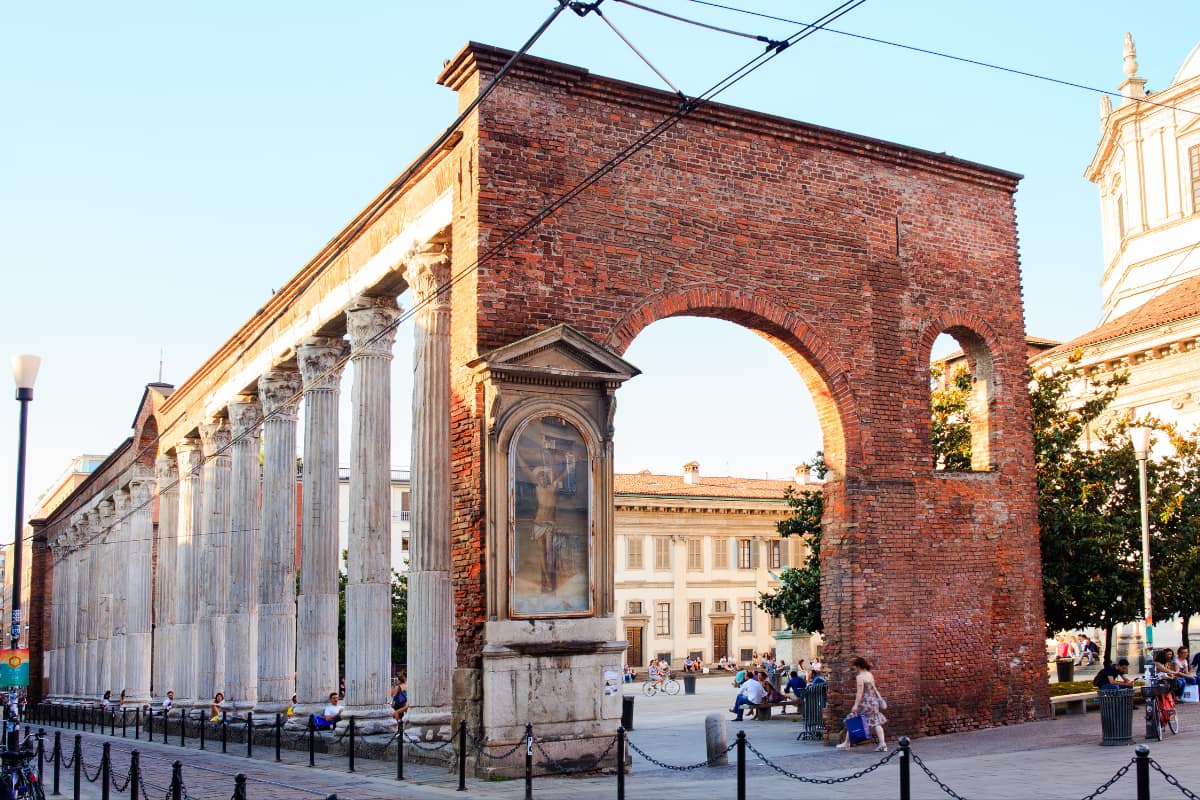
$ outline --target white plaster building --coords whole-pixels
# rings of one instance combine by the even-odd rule
[[[392,568],[399,572],[403,572],[408,568],[411,524],[411,482],[409,470],[393,468],[391,472],[391,516]],[[339,468],[339,505],[338,526],[339,534],[339,554],[348,547],[350,481],[348,468]]]

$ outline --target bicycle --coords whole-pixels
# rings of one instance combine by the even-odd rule
[[[40,778],[32,762],[36,757],[35,737],[29,732],[17,751],[0,750],[0,800],[46,800]]]
[[[1164,727],[1168,728],[1174,735],[1179,733],[1179,723],[1175,700],[1172,691],[1174,681],[1166,680],[1158,680],[1153,687],[1143,687],[1143,693],[1145,700],[1146,738],[1162,741]]]
[[[680,689],[679,682],[668,674],[665,678],[659,679],[653,679],[645,681],[643,685],[643,691],[646,696],[652,697],[661,692],[670,695],[677,695]]]

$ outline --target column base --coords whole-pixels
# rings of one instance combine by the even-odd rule
[[[253,711],[255,718],[264,717],[268,717],[273,720],[275,714],[286,714],[289,703],[280,701],[264,701],[256,704],[252,709],[243,710],[243,714],[247,711]]]
[[[337,726],[337,731],[340,736],[346,732],[348,718],[353,717],[355,722],[356,735],[365,735],[379,733],[394,733],[397,728],[397,722],[392,716],[392,709],[388,706],[368,706],[364,707],[347,707],[343,715],[342,721]]]
[[[324,708],[324,704],[298,704],[294,707],[293,716],[287,719],[285,726],[285,730],[298,731],[306,731],[308,726],[308,722],[310,715],[319,715]]]
[[[405,717],[405,729],[406,737],[410,739],[417,739],[423,742],[449,741],[455,736],[455,730],[452,724],[452,717],[450,708],[427,707],[415,709],[410,707]]]

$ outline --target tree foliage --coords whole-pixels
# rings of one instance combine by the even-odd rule
[[[760,593],[757,606],[773,616],[782,616],[791,629],[812,632],[823,631],[820,592],[820,557],[821,523],[824,507],[824,498],[821,489],[798,490],[790,486],[785,490],[785,499],[792,512],[789,517],[777,523],[777,530],[782,537],[800,536],[809,549],[803,565],[784,569],[779,576],[780,586],[777,591]],[[809,465],[821,479],[828,473],[823,454],[819,452]]]
[[[961,365],[953,371],[946,381],[941,381],[947,367],[936,363],[931,369],[931,443],[936,469],[950,471],[970,471],[972,458],[970,420],[968,403],[972,389],[972,377],[966,365]]]

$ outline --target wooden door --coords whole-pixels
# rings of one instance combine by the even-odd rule
[[[719,662],[723,658],[728,658],[728,623],[713,623],[713,640],[714,644],[712,658],[713,663]]]
[[[628,643],[628,648],[626,654],[626,664],[636,668],[645,666],[643,658],[642,627],[626,627],[626,639]]]

